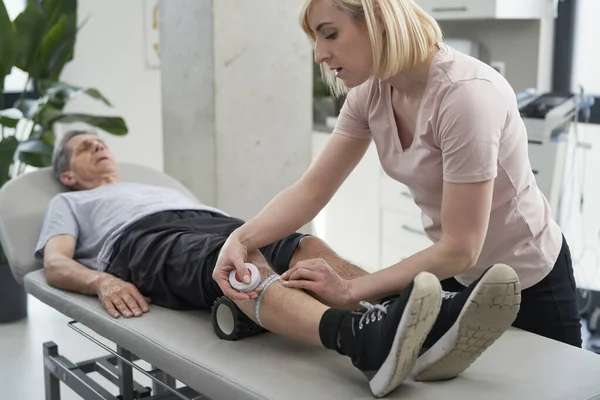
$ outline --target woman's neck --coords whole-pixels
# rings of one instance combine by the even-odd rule
[[[430,66],[435,56],[439,50],[439,46],[435,45],[431,47],[431,48],[425,61],[414,67],[403,71],[393,76],[386,80],[393,88],[396,91],[407,97],[421,96],[426,86],[428,79]]]

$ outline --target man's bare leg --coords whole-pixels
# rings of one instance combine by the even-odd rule
[[[416,361],[413,379],[421,381],[430,381],[451,379],[459,375],[465,370],[493,343],[500,337],[515,318],[520,302],[520,289],[518,278],[513,269],[504,265],[496,265],[457,295],[445,298],[441,307],[442,313],[425,340],[422,350],[426,350]],[[322,258],[341,276],[349,280],[368,273],[340,257],[319,238],[308,236],[303,238],[296,250],[290,263],[290,268],[300,261],[317,258]],[[463,352],[463,343],[469,341],[475,343],[468,352]],[[381,299],[369,300],[374,303],[384,300],[393,300],[397,295]],[[471,335],[477,335],[486,339],[473,341]]]
[[[368,272],[344,259],[337,254],[320,238],[313,236],[305,236],[300,241],[291,259],[289,267],[293,267],[296,263],[300,261],[318,258],[325,260],[340,277],[349,280],[369,274]]]
[[[300,290],[286,289],[280,281],[276,281],[267,288],[263,295],[260,312],[261,323],[267,330],[298,340],[318,345],[322,345],[319,334],[319,322],[324,314],[329,308]],[[261,276],[261,283],[265,281],[268,277],[276,274],[270,267],[261,252],[254,252],[248,257],[248,261],[257,267]],[[255,311],[256,300],[249,301],[234,301],[243,312],[255,322],[257,322]],[[294,320],[294,324],[289,323]]]
[[[248,261],[256,265],[261,275],[261,286],[265,286],[259,295],[260,305],[258,316],[263,327],[272,332],[315,345],[319,345],[350,357],[354,365],[368,377],[372,393],[378,397],[388,394],[407,378],[412,371],[420,348],[437,317],[441,301],[441,290],[439,282],[436,277],[428,273],[420,274],[398,300],[386,307],[378,305],[363,313],[329,308],[301,290],[285,288],[278,279],[268,286],[263,282],[275,274],[259,251],[248,255]],[[240,310],[258,324],[256,308],[257,299],[246,301],[235,301]]]
[[[313,236],[306,236],[301,239],[290,261],[289,268],[293,267],[297,263],[301,261],[319,258],[324,260],[339,276],[347,280],[351,280],[369,274],[368,272],[341,257],[320,238]],[[378,298],[376,299],[363,299],[376,304],[382,300]],[[356,309],[360,307],[359,304],[353,304],[348,306],[349,309]],[[305,291],[312,296],[320,300],[313,292]]]

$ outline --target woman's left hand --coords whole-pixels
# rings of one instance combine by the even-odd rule
[[[331,307],[343,308],[348,306],[353,303],[351,291],[351,281],[342,278],[322,259],[310,259],[299,262],[282,275],[282,282],[285,287],[291,288],[308,290],[318,299],[323,303]]]

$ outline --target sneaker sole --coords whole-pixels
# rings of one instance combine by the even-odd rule
[[[382,397],[394,390],[409,376],[413,369],[422,346],[438,315],[441,305],[442,297],[441,285],[438,279],[432,273],[422,272],[415,278],[412,291],[397,330],[388,356],[380,368],[370,381],[370,387],[374,397]]]
[[[436,381],[452,379],[461,374],[511,326],[515,319],[520,308],[521,295],[520,282],[515,271],[506,265],[498,264],[488,270],[471,294],[455,323],[443,337],[417,360],[414,377],[415,381]]]

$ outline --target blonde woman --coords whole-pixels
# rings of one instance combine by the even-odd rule
[[[413,256],[373,273],[349,281],[341,278],[322,260],[300,262],[282,275],[285,287],[308,290],[326,304],[342,308],[363,299],[394,298],[419,272],[428,271],[439,277],[445,290],[452,292],[443,303],[439,316],[423,347],[422,362],[434,364],[450,354],[454,368],[451,374],[433,374],[429,377],[451,377],[461,372],[510,325],[576,346],[581,346],[575,287],[569,249],[532,174],[527,152],[527,133],[519,114],[515,94],[506,80],[487,65],[444,44],[439,25],[412,0],[307,0],[301,16],[302,29],[314,41],[316,60],[323,68],[324,79],[335,94],[348,93],[336,126],[323,152],[297,182],[280,193],[257,215],[234,232],[223,246],[213,277],[227,296],[245,300],[257,295],[233,292],[226,279],[227,271],[235,268],[242,277],[246,274],[243,262],[247,253],[290,234],[313,219],[320,212],[362,158],[371,142],[375,143],[383,169],[390,176],[408,186],[422,212],[424,229],[435,244]],[[487,331],[484,343],[475,345],[466,355],[456,351],[461,340],[476,343],[476,329]],[[326,313],[320,323],[331,327],[340,322]],[[500,264],[512,267],[488,270],[490,266]],[[492,295],[485,295],[485,286],[491,286]]]

